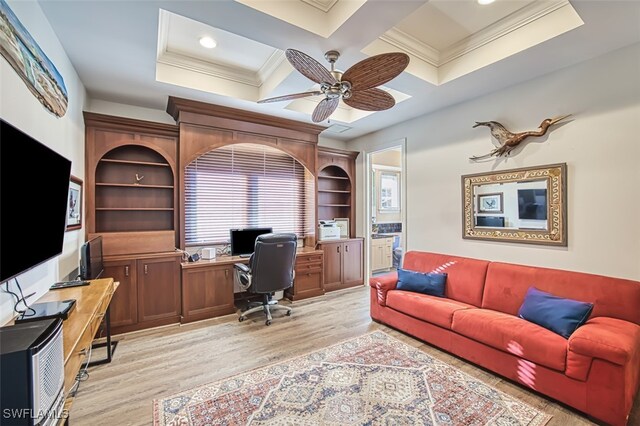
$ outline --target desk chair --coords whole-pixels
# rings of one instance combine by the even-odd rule
[[[252,293],[261,294],[263,298],[262,302],[253,302],[246,311],[242,312],[239,318],[240,322],[245,321],[246,315],[263,310],[267,318],[266,325],[270,325],[272,320],[271,310],[285,310],[287,317],[291,315],[292,308],[278,305],[276,300],[271,300],[273,292],[287,289],[293,285],[294,273],[294,267],[297,245],[297,235],[290,233],[284,233],[276,234],[272,233],[258,236],[256,240],[254,251],[247,265],[238,263],[234,265],[236,276],[242,288]]]

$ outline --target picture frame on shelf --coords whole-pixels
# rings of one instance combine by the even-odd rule
[[[503,213],[503,193],[498,193],[478,194],[477,199],[478,213]]]
[[[82,225],[82,194],[83,182],[81,179],[71,175],[70,180],[68,196],[68,200],[66,222],[66,231],[81,229]]]
[[[340,238],[350,238],[349,231],[349,218],[333,218],[336,223],[336,224],[340,229]]]

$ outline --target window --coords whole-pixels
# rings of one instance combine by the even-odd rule
[[[380,176],[380,210],[383,211],[396,211],[400,209],[399,173],[395,172],[382,172]]]
[[[314,177],[308,170],[292,157],[280,150],[267,146],[242,143],[215,149],[197,158],[185,168],[185,245],[197,245],[227,243],[229,239],[229,228],[272,227],[275,232],[294,232],[300,239],[314,233]]]

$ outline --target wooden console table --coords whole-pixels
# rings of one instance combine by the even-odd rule
[[[81,368],[84,361],[91,348],[94,337],[99,328],[103,318],[106,314],[112,297],[119,284],[111,278],[92,280],[90,285],[86,286],[72,287],[49,291],[44,296],[37,300],[37,303],[73,299],[77,301],[74,309],[63,323],[63,343],[65,372],[64,389],[66,397],[64,408],[68,412],[74,399],[69,393],[76,381],[76,377]],[[62,419],[62,424],[67,419]]]
[[[236,256],[220,256],[215,259],[181,264],[182,274],[182,323],[200,320],[235,313],[236,309],[234,303],[234,263],[247,263],[249,259]],[[286,291],[286,297],[293,301],[324,294],[322,275],[323,251],[308,247],[298,249],[296,257],[294,286]]]

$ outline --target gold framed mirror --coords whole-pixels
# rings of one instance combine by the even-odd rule
[[[567,246],[566,205],[566,163],[462,176],[463,206],[463,238],[560,246]]]

